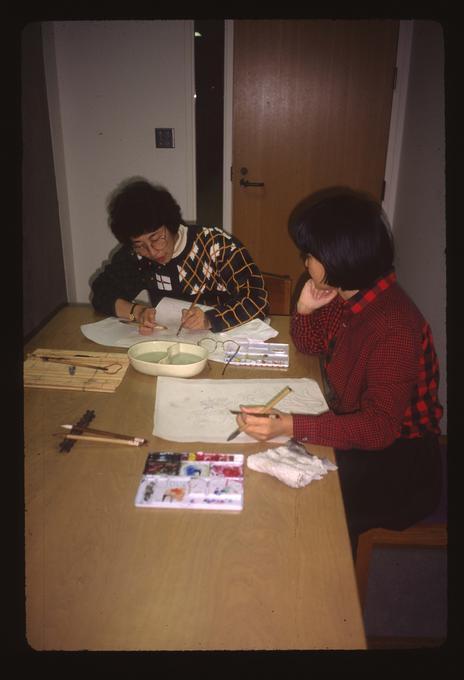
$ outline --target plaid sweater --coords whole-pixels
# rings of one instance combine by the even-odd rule
[[[192,302],[200,288],[204,290],[198,302],[215,308],[206,312],[213,332],[225,331],[255,318],[263,319],[267,312],[267,295],[261,273],[248,252],[240,242],[229,234],[215,227],[207,227],[187,226],[187,237],[185,247],[165,265],[160,264],[136,255],[130,246],[123,245],[115,254],[111,261],[92,283],[92,303],[96,310],[110,316],[115,315],[114,302],[119,298],[131,301],[143,290],[147,290],[154,308],[163,297],[171,297]]]
[[[440,434],[439,423],[443,410],[438,400],[439,369],[430,328],[414,304],[396,282],[396,275],[392,271],[388,276],[379,279],[371,289],[361,291],[346,302],[338,296],[327,305],[308,315],[295,314],[292,320],[292,336],[297,348],[304,353],[322,355],[322,368],[328,389],[327,400],[331,410],[318,416],[306,415],[293,416],[294,436],[299,440],[342,449],[356,448],[370,450],[386,448],[397,438],[413,438],[422,436],[428,432]]]

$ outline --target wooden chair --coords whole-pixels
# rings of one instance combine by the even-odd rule
[[[291,311],[290,309],[291,299],[292,281],[290,277],[285,275],[280,275],[262,272],[265,286],[268,292],[269,308],[269,313],[272,315],[289,315]]]
[[[419,523],[402,531],[398,531],[376,528],[365,532],[359,537],[356,560],[356,574],[361,607],[365,606],[369,574],[369,568],[373,550],[376,546],[389,547],[405,547],[442,548],[447,546],[447,524],[430,521]]]
[[[442,455],[443,483],[442,495],[439,505],[432,515],[420,522],[402,531],[398,531],[376,528],[367,531],[360,535],[358,541],[355,569],[361,606],[364,612],[366,603],[370,565],[373,551],[376,546],[399,548],[443,548],[447,546],[447,477],[446,454],[446,443],[442,440],[441,451]]]
[[[369,572],[369,568],[373,550],[375,546],[440,548],[447,546],[447,450],[446,437],[442,437],[440,444],[442,463],[442,472],[443,484],[440,502],[434,513],[420,522],[404,530],[399,531],[376,528],[369,530],[359,535],[355,567],[361,606],[364,607],[367,591]]]

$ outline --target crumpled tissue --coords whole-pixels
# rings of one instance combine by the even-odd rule
[[[289,439],[284,445],[255,454],[248,455],[247,464],[250,469],[272,475],[289,486],[295,488],[304,487],[314,480],[319,480],[331,470],[336,470],[337,466],[326,458],[322,459],[313,454],[309,454],[304,447],[295,440]]]

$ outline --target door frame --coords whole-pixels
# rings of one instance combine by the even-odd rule
[[[393,222],[395,209],[403,133],[406,107],[414,20],[400,20],[396,64],[397,72],[395,89],[393,93],[385,173],[385,192],[382,206],[393,228]],[[223,227],[226,231],[233,232],[232,215],[232,209],[233,187],[230,176],[232,164],[233,66],[233,52],[234,20],[225,20],[224,47],[224,145],[223,176]]]
[[[232,200],[233,196],[232,192],[233,186],[231,179],[232,155],[233,104],[233,55],[234,21],[230,19],[224,20],[224,128],[223,151],[223,228],[227,231],[233,233],[232,218]]]

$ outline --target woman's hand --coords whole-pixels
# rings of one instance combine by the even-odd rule
[[[241,413],[237,417],[237,423],[241,430],[250,436],[258,440],[265,441],[271,440],[281,436],[293,437],[293,416],[274,409],[264,411],[269,415],[265,417],[253,414],[263,413],[262,409],[258,407],[251,408],[247,407],[241,407]]]
[[[137,316],[137,320],[139,323],[139,333],[142,335],[151,335],[156,325],[155,316],[156,318],[156,312],[154,308],[150,307],[143,307],[141,312]]]
[[[201,330],[210,329],[210,322],[208,318],[204,312],[198,307],[195,306],[190,309],[182,309],[182,323],[183,327],[188,329],[195,330]]]
[[[337,288],[325,289],[316,288],[313,280],[309,279],[305,284],[301,292],[297,305],[297,312],[304,315],[310,314],[317,309],[326,305],[335,298],[338,293]]]

